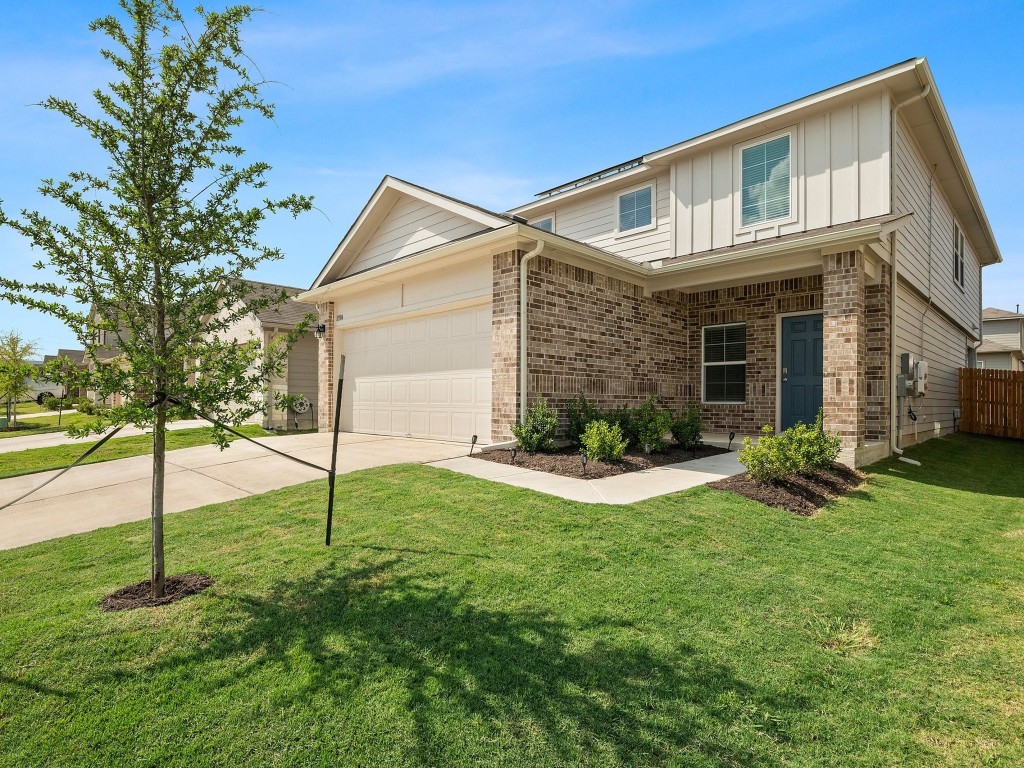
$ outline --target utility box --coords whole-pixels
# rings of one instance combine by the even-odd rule
[[[909,353],[901,353],[901,363],[900,374],[904,376],[909,383],[915,379],[915,371],[917,362],[915,357]]]
[[[914,395],[925,395],[928,388],[928,365],[926,361],[916,361],[914,368],[914,376],[913,385]]]

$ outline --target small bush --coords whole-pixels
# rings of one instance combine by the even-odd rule
[[[679,446],[687,450],[696,450],[702,443],[702,435],[703,423],[699,404],[692,402],[685,406],[678,419],[674,420],[671,426],[671,434]]]
[[[823,413],[820,408],[815,423],[810,425],[799,423],[787,430],[790,434],[793,450],[797,455],[800,466],[800,471],[805,472],[829,468],[837,459],[841,448],[841,442],[839,437],[825,432],[823,424]]]
[[[756,446],[749,436],[744,438],[743,446],[738,454],[739,461],[746,466],[748,475],[759,482],[766,483],[777,482],[800,470],[799,458],[793,449],[791,437],[786,431],[776,436],[772,427],[766,424],[762,429],[761,436]]]
[[[635,445],[648,452],[658,452],[664,449],[664,437],[672,428],[673,420],[671,412],[657,406],[656,398],[653,396],[635,409],[632,415],[635,438]]]
[[[525,422],[513,425],[511,431],[518,441],[520,448],[528,452],[551,452],[555,450],[554,439],[558,424],[557,414],[548,404],[546,399],[540,398],[527,411]]]
[[[57,410],[61,408],[61,403],[60,399],[51,396],[44,399],[43,403],[43,407],[47,410]]]
[[[80,398],[76,405],[76,410],[80,413],[87,415],[96,415],[98,410],[94,402],[88,398]]]
[[[635,411],[626,406],[622,406],[617,408],[601,412],[599,418],[611,425],[618,426],[624,438],[631,444],[637,445],[637,436],[635,416]]]
[[[601,415],[597,407],[588,401],[584,395],[580,394],[567,403],[566,408],[568,425],[565,435],[572,445],[577,446],[582,445],[582,435],[589,424],[594,421],[600,419]]]
[[[592,460],[617,462],[622,460],[628,443],[623,437],[621,429],[617,424],[613,425],[603,420],[596,420],[590,422],[586,427],[581,438],[587,457]]]

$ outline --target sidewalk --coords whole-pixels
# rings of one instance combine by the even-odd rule
[[[14,452],[34,448],[40,448],[70,444],[80,444],[84,446],[101,439],[103,435],[92,435],[82,438],[70,438],[65,432],[59,431],[34,435],[30,434],[25,436],[9,437],[0,439],[0,453]],[[209,423],[202,419],[174,421],[168,424],[168,430],[174,430],[201,427],[210,427]],[[114,439],[143,434],[149,434],[149,432],[130,425],[123,428]]]
[[[78,467],[22,502],[0,512],[0,550],[150,517],[151,458],[146,455]],[[326,479],[325,473],[274,455],[247,441],[235,441],[224,451],[213,445],[169,451],[166,470],[165,511],[170,513],[253,495],[315,479]],[[404,462],[427,463],[466,454],[467,445],[410,439],[343,433],[339,436],[338,473]],[[262,438],[276,449],[321,466],[329,467],[331,452],[331,433],[309,433],[299,435]],[[10,501],[57,473],[45,472],[0,480],[0,504]]]
[[[484,479],[530,489],[566,499],[588,503],[627,504],[658,496],[680,491],[745,472],[734,451],[691,461],[592,480],[565,477],[549,473],[463,456],[433,462],[434,466]]]

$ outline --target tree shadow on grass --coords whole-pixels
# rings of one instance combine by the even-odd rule
[[[160,670],[203,670],[207,686],[230,686],[270,664],[291,683],[272,693],[279,707],[307,706],[326,697],[339,706],[361,696],[374,696],[362,686],[382,686],[387,679],[402,688],[394,731],[411,722],[412,746],[401,762],[412,765],[436,765],[466,760],[469,743],[484,761],[508,761],[498,750],[522,751],[527,764],[540,752],[545,762],[653,764],[675,763],[687,757],[716,763],[774,765],[790,736],[789,721],[808,704],[797,694],[765,691],[740,680],[730,667],[680,641],[670,648],[658,647],[639,629],[617,618],[587,617],[572,625],[547,612],[523,609],[505,610],[481,606],[469,589],[438,587],[439,578],[409,575],[401,558],[349,569],[327,566],[307,578],[277,582],[265,596],[230,595],[232,620],[206,645],[165,656],[153,665]]]

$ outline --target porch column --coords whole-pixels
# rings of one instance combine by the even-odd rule
[[[511,426],[518,419],[519,375],[518,361],[519,349],[519,264],[522,252],[518,250],[494,255],[493,261],[492,314],[492,410],[491,441],[498,442],[511,439]]]
[[[318,430],[324,432],[332,430],[335,406],[334,402],[337,385],[335,377],[335,306],[333,301],[317,303],[318,318],[317,322],[326,326],[326,331],[323,338],[318,339]]]
[[[866,400],[865,373],[866,350],[865,303],[865,281],[863,254],[855,251],[823,255],[823,409],[826,428],[841,437],[843,453],[841,458],[852,466],[855,449],[864,444]]]

